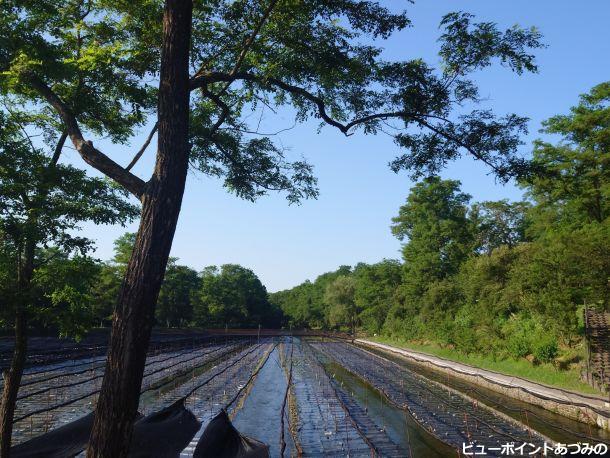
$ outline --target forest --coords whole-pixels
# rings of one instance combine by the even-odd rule
[[[92,328],[109,326],[120,286],[135,239],[135,233],[126,233],[115,241],[115,256],[106,263],[90,256],[69,256],[56,250],[50,251],[41,250],[36,256],[45,264],[37,268],[33,278],[36,312],[30,324],[35,332],[52,335],[58,332],[64,336],[81,338]],[[231,327],[244,328],[261,326],[269,328],[279,328],[283,323],[283,312],[269,301],[267,290],[252,270],[233,264],[206,267],[200,272],[188,266],[180,265],[176,258],[170,258],[156,308],[155,322],[158,327],[171,328],[185,328],[189,327],[218,328]],[[11,273],[9,260],[4,258],[3,275],[8,279]]]

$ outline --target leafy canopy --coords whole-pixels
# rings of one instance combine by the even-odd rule
[[[37,325],[57,328],[63,334],[81,335],[91,321],[89,313],[92,297],[89,291],[97,274],[98,264],[86,256],[93,248],[91,240],[78,235],[79,225],[84,221],[92,221],[97,224],[122,224],[136,216],[138,209],[126,200],[126,192],[108,179],[88,177],[83,171],[59,162],[63,141],[61,136],[53,149],[46,141],[35,141],[31,129],[35,122],[26,115],[12,110],[0,113],[0,247],[4,261],[0,263],[4,279],[0,296],[4,296],[3,319],[10,323],[16,310],[25,310]]]
[[[91,221],[97,224],[122,224],[137,215],[138,209],[127,201],[125,192],[106,179],[88,177],[85,172],[72,166],[59,163],[52,163],[53,159],[44,145],[36,147],[23,132],[13,118],[0,113],[1,130],[0,135],[0,229],[17,245],[24,245],[26,238],[44,246],[56,246],[68,251],[75,249],[85,252],[91,247],[88,240],[74,234],[82,221]]]
[[[529,164],[517,155],[520,135],[525,131],[527,119],[516,115],[497,116],[480,105],[481,101],[471,75],[497,61],[518,73],[537,70],[532,50],[542,47],[538,30],[515,27],[502,31],[492,22],[476,22],[471,14],[452,12],[441,19],[440,50],[441,68],[436,68],[420,59],[389,61],[382,57],[382,47],[374,44],[411,25],[406,12],[394,13],[374,1],[346,0],[270,0],[262,3],[245,0],[194,1],[191,53],[191,165],[204,173],[222,178],[227,189],[250,201],[270,191],[285,191],[290,203],[318,195],[311,167],[304,159],[289,160],[284,149],[273,141],[273,134],[259,131],[260,118],[287,106],[296,110],[296,123],[313,118],[350,136],[356,131],[374,135],[391,124],[396,143],[406,151],[390,164],[394,170],[409,169],[416,176],[438,171],[444,164],[466,153],[487,164],[501,179],[528,174]],[[127,163],[127,156],[112,160],[85,138],[106,135],[116,142],[124,143],[146,122],[154,124],[160,49],[162,0],[113,1],[41,0],[32,2],[10,1],[0,21],[0,92],[33,115],[45,129],[66,130],[83,159],[139,197],[146,191],[146,182],[115,161]]]
[[[354,326],[356,321],[356,317],[358,312],[356,305],[355,298],[356,283],[352,276],[340,275],[327,286],[324,297],[325,302],[329,305],[328,316],[328,321],[331,326],[339,326],[343,325]]]
[[[421,181],[412,188],[405,204],[400,207],[398,216],[393,218],[392,233],[400,240],[407,240],[402,249],[405,263],[405,279],[418,289],[431,280],[442,279],[454,274],[473,245],[473,235],[472,226],[467,216],[468,210],[467,205],[471,196],[460,191],[460,182],[453,180],[443,180],[435,175]]]
[[[238,265],[228,264],[216,269],[214,265],[203,270],[198,302],[195,304],[194,315],[195,324],[203,326],[218,326],[255,327],[259,325],[266,327],[279,327],[279,313],[269,301],[266,289],[253,271]]]
[[[548,171],[545,175],[533,177],[523,183],[528,189],[530,194],[551,219],[560,220],[565,224],[596,221],[600,223],[610,216],[610,82],[605,82],[596,86],[587,94],[581,96],[579,104],[571,109],[570,114],[554,116],[545,122],[542,133],[561,135],[561,141],[557,144],[539,140],[534,144],[534,162]]]

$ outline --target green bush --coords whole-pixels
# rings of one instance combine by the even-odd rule
[[[507,339],[506,344],[507,350],[510,356],[516,359],[524,357],[531,353],[531,344],[529,340],[526,335],[522,334],[513,334]]]
[[[537,360],[541,362],[546,363],[553,361],[556,357],[558,353],[558,346],[555,338],[548,337],[535,344],[533,351],[534,356]]]
[[[437,326],[432,328],[432,337],[438,342],[441,347],[444,347],[450,345],[455,345],[455,328],[456,330],[455,322],[449,318],[440,318]]]
[[[462,353],[468,355],[476,352],[479,350],[478,345],[478,338],[476,334],[472,329],[467,329],[463,328],[456,332],[455,341],[456,348]]]

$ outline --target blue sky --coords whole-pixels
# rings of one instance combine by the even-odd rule
[[[412,185],[406,173],[394,174],[386,164],[400,152],[389,137],[356,135],[346,138],[327,127],[318,134],[316,121],[284,132],[276,138],[296,157],[304,156],[314,165],[320,188],[320,199],[305,202],[300,206],[289,206],[282,195],[269,195],[255,203],[245,202],[226,192],[217,181],[196,173],[190,173],[181,215],[171,254],[198,270],[208,265],[237,263],[254,270],[270,292],[288,288],[344,264],[353,265],[360,261],[375,262],[385,258],[400,258],[400,243],[390,234],[389,225]],[[385,57],[399,59],[421,57],[434,64],[438,63],[438,22],[446,12],[461,10],[475,14],[479,20],[494,21],[504,28],[515,24],[539,27],[549,48],[537,51],[540,73],[519,76],[500,66],[495,66],[476,75],[481,95],[487,98],[486,104],[500,114],[513,112],[530,117],[530,132],[523,150],[527,155],[531,140],[537,137],[541,121],[555,114],[566,112],[578,99],[578,95],[610,77],[610,27],[610,2],[604,0],[575,2],[566,0],[456,1],[419,1],[412,5],[401,0],[387,0],[385,5],[397,9],[407,6],[414,26],[384,43]],[[495,182],[483,165],[466,158],[454,163],[445,170],[443,177],[461,180],[463,190],[471,194],[474,200],[519,199],[522,193],[511,184],[503,186]],[[113,240],[127,230],[136,231],[135,222],[126,228],[85,224],[82,229],[97,242],[96,258],[108,259],[112,256]],[[125,165],[146,136],[145,130],[129,147],[113,146],[98,142],[111,157]],[[290,111],[283,111],[276,115],[266,113],[263,128],[273,131],[294,125]],[[147,179],[152,169],[154,149],[150,148],[133,171]],[[69,161],[82,166],[82,162],[72,149],[65,154]]]

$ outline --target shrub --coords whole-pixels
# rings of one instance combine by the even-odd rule
[[[523,334],[512,334],[507,340],[506,344],[507,350],[510,355],[516,359],[524,357],[531,353],[531,345],[529,339]]]
[[[533,353],[536,359],[541,362],[546,363],[553,361],[556,357],[558,353],[558,347],[557,343],[555,339],[551,337],[547,337],[538,342],[534,347]]]

